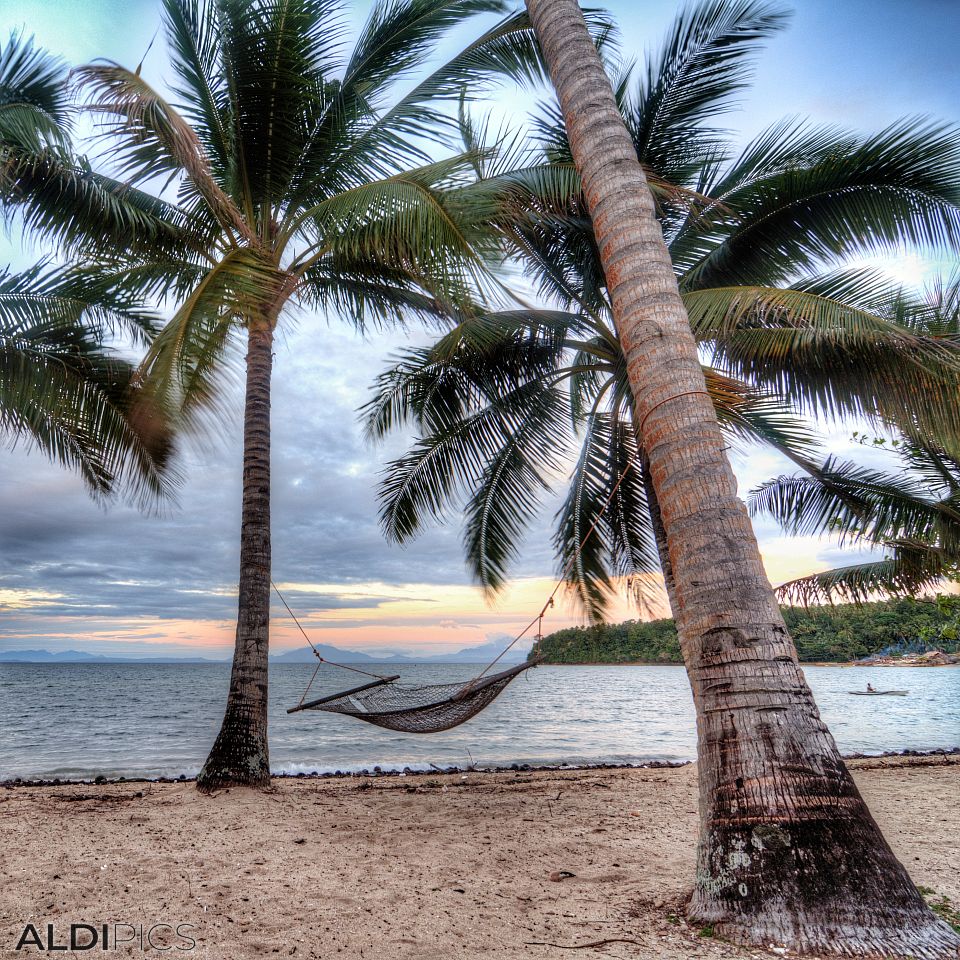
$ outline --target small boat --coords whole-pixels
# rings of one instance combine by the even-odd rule
[[[849,695],[868,696],[882,696],[886,695],[903,696],[908,695],[909,691],[907,690],[875,690],[871,691],[848,691]]]

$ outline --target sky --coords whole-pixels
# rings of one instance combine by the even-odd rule
[[[375,489],[383,464],[402,450],[401,439],[378,449],[364,442],[356,411],[369,396],[370,384],[390,356],[408,344],[428,342],[423,331],[377,333],[363,339],[335,320],[305,315],[284,330],[277,344],[273,404],[273,572],[307,630],[319,641],[366,652],[441,653],[512,636],[539,612],[557,574],[550,546],[550,507],[528,538],[511,587],[492,605],[486,603],[464,569],[456,514],[405,548],[386,543],[378,528]],[[232,649],[239,545],[240,433],[237,421],[224,426],[221,437],[184,450],[181,466],[186,478],[177,503],[148,515],[121,501],[106,508],[91,501],[78,478],[48,463],[25,445],[0,448],[0,650],[37,648],[111,654],[228,657]],[[939,0],[794,0],[791,28],[770,42],[758,65],[755,84],[727,122],[742,143],[785,115],[866,130],[879,129],[903,116],[924,115],[957,122],[960,85],[955,43],[960,30],[960,1]],[[156,0],[0,0],[0,37],[19,27],[75,65],[102,56],[134,67],[145,55],[144,74],[153,81],[164,77],[164,49]],[[763,518],[755,523],[769,577],[775,583],[862,557],[821,539],[787,537]],[[679,5],[665,0],[616,0],[605,5],[620,21],[625,55],[639,59],[657,45]],[[749,449],[733,455],[741,493],[790,466],[767,450]],[[919,283],[947,265],[908,255],[884,265],[904,282]],[[302,639],[280,605],[274,608],[272,643],[276,651],[302,645]],[[0,264],[25,265],[39,252],[13,235],[0,240]],[[490,109],[508,118],[529,101],[507,89],[496,95]],[[578,622],[576,612],[562,603],[547,622],[550,629]],[[477,24],[459,28],[439,54],[448,54],[474,34]],[[831,432],[831,449],[848,450],[848,429]],[[359,1],[351,6],[352,22],[361,23],[371,4]],[[623,618],[637,614],[624,605],[613,614]]]

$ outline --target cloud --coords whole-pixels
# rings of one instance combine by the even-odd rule
[[[516,564],[514,597],[488,609],[472,586],[461,555],[461,518],[456,514],[403,548],[384,540],[377,517],[376,484],[384,464],[403,450],[403,437],[375,450],[363,442],[356,415],[374,376],[400,348],[429,341],[424,333],[379,332],[363,340],[345,327],[303,315],[278,337],[272,410],[273,573],[299,618],[309,627],[352,647],[403,643],[406,648],[480,642],[518,630],[540,609],[555,569],[549,525],[555,505],[547,503]],[[239,548],[241,396],[235,391],[229,403],[238,415],[220,428],[218,438],[193,443],[184,453],[185,484],[178,505],[149,517],[122,503],[104,509],[92,503],[79,481],[21,445],[0,457],[0,644],[44,643],[101,646],[116,642],[227,650],[232,640]],[[119,0],[65,0],[52,6],[37,0],[22,0],[6,27],[25,22],[42,43],[78,62],[102,55],[135,65],[160,22],[156,0],[136,0],[135,13]],[[810,76],[836,90],[836,104],[857,94],[863,71],[848,69],[848,81],[816,63],[797,81],[797,57],[781,56],[763,61],[770,77],[792,71],[791,104],[784,101],[784,85],[770,82],[755,97],[746,128],[805,106]],[[837,557],[821,540],[784,538],[768,518],[755,522],[773,582],[831,565]],[[659,0],[641,23],[626,0],[613,0],[629,46],[639,49],[655,40],[675,13],[676,3]],[[782,50],[810,49],[811,37],[823,37],[822,19],[844,20],[846,6],[819,2],[805,5],[795,31],[776,41]],[[792,465],[775,455],[751,450],[735,459],[742,492]],[[901,110],[888,104],[893,91],[885,59],[872,59],[863,43],[859,65],[883,77],[884,97],[873,101],[890,118]],[[303,643],[282,606],[274,604],[274,635],[279,645]],[[955,86],[926,83],[923,71],[911,73],[926,95],[954,103]],[[936,30],[913,17],[945,57],[955,31]],[[146,62],[149,72],[163,73],[163,43],[158,41]],[[10,247],[6,260],[29,263],[31,252]],[[516,101],[503,99],[500,110],[516,114]],[[575,621],[575,614],[566,610],[553,624]],[[366,14],[360,4],[350,10],[355,19]],[[834,43],[844,41],[843,31],[833,31]],[[131,29],[110,28],[120,18]],[[907,5],[897,18],[911,18]]]

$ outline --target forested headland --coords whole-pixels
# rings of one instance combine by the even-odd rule
[[[803,607],[786,605],[780,609],[795,641],[800,660],[806,662],[845,662],[885,652],[905,652],[918,650],[932,644],[928,638],[936,636],[946,619],[935,603],[908,599],[867,603]],[[559,630],[544,637],[538,649],[548,663],[682,663],[674,622],[671,618],[647,622],[631,620],[621,623]],[[936,647],[950,652],[958,651],[958,642],[937,638]]]

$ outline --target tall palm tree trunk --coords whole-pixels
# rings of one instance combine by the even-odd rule
[[[688,910],[691,918],[736,941],[785,944],[799,951],[953,958],[959,940],[929,910],[875,824],[818,713],[761,562],[757,543],[736,486],[648,187],[576,0],[525,0],[559,99],[594,226],[635,401],[635,415],[662,516],[674,581],[677,627],[697,710],[701,830],[695,891]]]
[[[273,333],[269,322],[249,328],[246,373],[240,571],[236,638],[228,701],[220,731],[196,784],[201,791],[209,792],[229,783],[263,787],[269,784],[267,699],[271,572],[270,512],[270,411]]]

